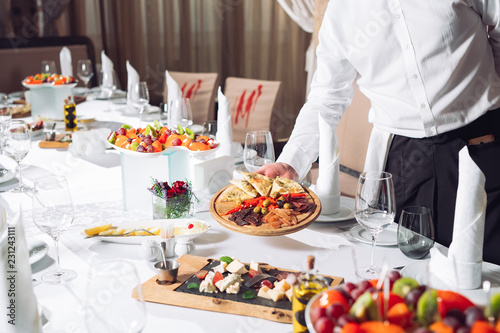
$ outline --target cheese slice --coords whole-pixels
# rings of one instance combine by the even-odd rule
[[[271,298],[268,292],[271,290],[271,289],[266,286],[262,286],[259,290],[258,294],[256,295],[259,297],[270,299],[272,299]]]
[[[226,268],[226,270],[232,273],[242,275],[248,273],[248,270],[246,269],[244,264],[239,261],[240,260],[234,259]]]

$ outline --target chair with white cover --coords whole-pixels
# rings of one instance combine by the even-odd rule
[[[178,84],[184,98],[189,98],[192,109],[194,124],[202,124],[206,121],[215,119],[215,98],[219,80],[218,73],[197,73],[183,72],[167,71]],[[164,101],[167,102],[168,91],[167,84],[164,85]]]
[[[276,107],[281,89],[281,81],[274,81],[260,80],[232,77],[226,78],[224,94],[228,99],[231,111],[233,135],[233,141],[244,143],[247,132],[257,130],[269,130],[273,132],[271,124],[271,119],[273,111]]]

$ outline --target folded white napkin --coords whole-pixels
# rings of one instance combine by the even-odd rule
[[[335,130],[319,113],[318,117],[320,142],[319,143],[319,161],[318,178],[316,182],[315,192],[320,199],[322,207],[322,215],[329,215],[339,213],[340,207],[339,171],[339,151],[336,138]]]
[[[182,93],[178,84],[172,77],[168,72],[166,69],[165,74],[168,93],[167,100],[169,111],[173,104],[174,102],[182,98]]]
[[[314,230],[307,228],[298,232],[285,235],[287,237],[308,245],[313,247],[329,249],[336,250],[341,246],[349,246],[353,244],[344,237],[339,234],[331,234]]]
[[[72,142],[70,146],[70,151],[73,155],[80,156],[88,156],[105,153],[104,152],[106,148],[105,141],[111,130],[107,128],[101,128],[85,131],[80,131],[73,133],[72,138]]]
[[[225,156],[232,156],[232,133],[231,118],[231,114],[229,106],[229,102],[222,92],[219,85],[218,92],[218,103],[217,126],[216,141],[220,143],[221,145],[216,153],[216,157]]]
[[[104,50],[102,50],[101,55],[101,65],[103,77],[102,85],[107,86],[112,86],[113,84],[113,70],[114,66],[113,63],[109,57],[107,57]]]
[[[0,291],[3,296],[3,309],[7,309],[4,313],[2,323],[5,329],[1,332],[42,332],[40,317],[39,316],[36,298],[33,292],[32,277],[31,267],[29,261],[29,255],[22,219],[21,208],[14,217],[13,222],[9,227],[14,227],[14,244],[9,244],[10,238],[0,242],[0,249],[2,269],[0,271]],[[15,249],[15,262],[6,259],[13,249]],[[0,235],[1,240],[7,235]],[[9,230],[9,237],[13,232]]]
[[[70,50],[66,47],[63,47],[60,52],[60,56],[59,54],[60,59],[61,73],[64,76],[73,76],[72,59]]]
[[[459,153],[459,175],[452,242],[449,248],[447,257],[439,249],[433,248],[431,252],[431,258],[429,266],[429,271],[444,281],[461,289],[477,289],[481,284],[482,261],[486,204],[485,179],[484,175],[469,155],[468,147],[466,145]]]
[[[128,60],[126,61],[127,77],[127,104],[129,109],[132,109],[131,108],[135,111],[137,110],[132,106],[131,99],[131,90],[134,84],[135,84],[139,83],[140,79],[140,77],[138,73]]]

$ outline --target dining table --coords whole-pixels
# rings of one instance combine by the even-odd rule
[[[76,279],[60,285],[48,284],[41,281],[41,275],[55,268],[55,252],[53,240],[37,228],[32,219],[31,193],[12,193],[8,191],[17,184],[17,178],[0,183],[0,205],[5,208],[8,223],[21,209],[23,225],[28,239],[35,239],[48,244],[48,253],[31,265],[34,292],[42,315],[44,332],[86,332],[84,304],[88,296],[86,290],[89,271],[99,261],[124,259],[134,264],[142,284],[156,275],[151,263],[142,258],[139,250],[141,245],[107,242],[85,237],[83,230],[92,226],[127,221],[139,221],[152,220],[152,206],[145,206],[141,209],[124,210],[122,184],[128,180],[122,178],[120,152],[111,148],[95,154],[78,155],[65,148],[40,148],[39,143],[46,136],[32,137],[31,149],[22,163],[23,182],[32,187],[35,179],[47,175],[62,175],[67,179],[76,211],[73,223],[61,236],[59,241],[60,263],[62,267],[76,271],[78,275]],[[314,222],[306,228],[291,234],[276,236],[256,236],[232,231],[219,224],[212,216],[207,205],[197,207],[195,218],[209,223],[211,227],[208,232],[194,240],[196,251],[194,255],[209,258],[230,256],[246,263],[256,261],[291,270],[305,271],[307,256],[315,255],[315,269],[321,274],[334,276],[356,283],[360,281],[355,274],[356,267],[369,265],[370,260],[371,244],[354,239],[348,229],[357,224],[353,216],[339,221],[324,219]],[[249,316],[239,315],[196,309],[196,303],[191,308],[146,302],[147,319],[143,332],[252,332],[292,332],[292,325]],[[117,130],[123,123],[138,126],[139,119],[137,115],[124,112],[125,105],[112,103],[108,101],[88,99],[76,107],[77,118],[81,121],[81,129],[92,122],[92,128],[102,127]],[[404,256],[395,242],[384,246],[377,246],[375,252],[375,265],[385,265],[391,269],[400,269],[419,261]],[[16,163],[4,155],[0,155],[0,163],[3,167],[14,171]],[[37,119],[25,118],[30,123]],[[235,170],[241,169],[241,165],[236,165]],[[345,198],[351,204],[353,199]]]

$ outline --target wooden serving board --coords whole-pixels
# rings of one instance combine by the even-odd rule
[[[276,229],[274,229],[265,223],[257,227],[252,225],[239,226],[234,222],[229,220],[227,215],[223,215],[236,205],[232,202],[220,202],[220,195],[228,188],[235,185],[229,185],[215,194],[211,200],[209,206],[209,210],[213,218],[223,226],[234,231],[246,234],[258,236],[277,236],[284,235],[296,232],[305,228],[311,224],[317,219],[321,212],[321,204],[320,200],[314,192],[304,187],[305,192],[309,197],[309,201],[315,204],[313,211],[308,213],[297,215],[298,224],[291,226],[286,226]]]
[[[292,323],[293,314],[291,308],[291,301],[289,309],[283,309],[270,306],[247,303],[243,301],[235,301],[217,298],[211,296],[212,294],[206,293],[199,295],[176,291],[182,284],[210,262],[209,258],[188,255],[184,255],[177,260],[180,264],[177,281],[175,284],[167,285],[161,285],[156,282],[157,278],[156,276],[142,284],[142,288],[145,301],[204,310],[254,317],[284,323]],[[343,277],[325,276],[333,280],[329,286],[336,286],[343,282]],[[292,270],[275,268],[282,271],[297,272]],[[133,293],[133,297],[137,299],[137,295]]]
[[[39,147],[42,148],[62,148],[67,149],[71,143],[72,142],[62,142],[58,141],[60,140],[67,134],[57,134],[54,141],[48,141],[45,139],[39,142]]]

